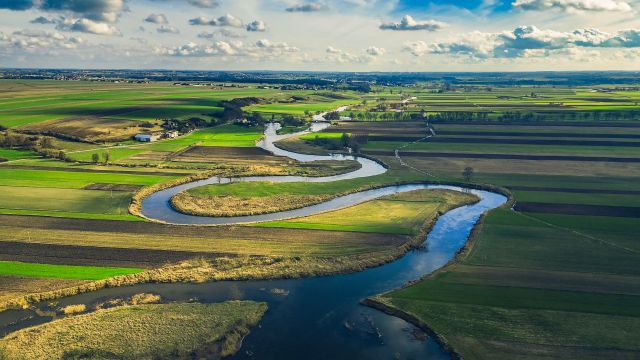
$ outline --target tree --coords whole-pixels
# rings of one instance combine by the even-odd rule
[[[462,174],[463,177],[466,182],[470,182],[472,180],[474,173],[474,169],[471,167],[465,167]]]
[[[342,147],[348,147],[350,139],[348,134],[347,133],[343,133],[341,137],[341,143]]]
[[[99,162],[99,158],[100,159],[98,154],[97,153],[93,153],[95,154],[92,154],[92,162],[97,164]]]
[[[47,137],[42,137],[40,140],[40,145],[41,147],[46,149],[51,148],[53,147],[53,143],[51,138]]]
[[[109,162],[110,156],[109,152],[104,152],[103,155],[104,163],[107,164]]]
[[[63,150],[60,150],[58,153],[58,159],[64,161],[67,159],[66,154]]]

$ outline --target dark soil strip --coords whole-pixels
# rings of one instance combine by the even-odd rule
[[[0,261],[16,261],[71,265],[82,265],[120,267],[139,267],[146,268],[157,267],[170,262],[172,263],[194,258],[212,258],[220,256],[230,256],[226,254],[204,253],[180,251],[165,251],[159,250],[107,248],[84,246],[52,245],[46,244],[11,242],[0,242]]]
[[[413,134],[404,136],[379,135],[369,135],[368,138],[369,141],[391,141],[408,142],[412,142],[424,138],[428,134],[424,131]],[[432,138],[428,141],[431,141],[435,138]]]
[[[386,246],[398,246],[407,242],[407,236],[403,235],[333,231],[302,229],[272,228],[265,228],[246,226],[182,226],[144,222],[98,220],[76,219],[11,215],[0,215],[0,237],[11,241],[10,235],[1,227],[63,230],[72,231],[78,231],[80,235],[82,231],[100,232],[109,233],[115,236],[119,233],[133,234],[175,236],[213,239],[211,240],[234,239],[245,240],[254,238],[259,235],[266,239],[289,239],[293,242],[298,241],[306,241],[318,243],[334,243],[339,242],[362,243]]]
[[[594,205],[572,204],[542,203],[534,202],[516,202],[515,210],[524,212],[561,214],[574,215],[602,216],[623,217],[640,217],[640,207],[614,206]]]
[[[523,186],[506,186],[511,190],[515,190],[541,192],[558,192],[573,193],[596,194],[608,194],[631,195],[640,195],[640,190],[635,191],[633,190],[625,190],[603,189],[587,189],[567,188],[545,187]]]
[[[511,132],[489,131],[468,131],[446,130],[440,130],[436,129],[437,135],[449,135],[472,136],[480,137],[485,136],[498,136],[521,137],[534,137],[557,138],[588,138],[619,139],[640,139],[640,134],[619,134],[597,133],[548,133],[526,132]]]
[[[91,169],[81,168],[59,167],[35,166],[9,165],[2,165],[0,168],[9,169],[37,170],[63,171],[68,172],[100,173],[123,174],[144,175],[167,176],[186,176],[192,173],[174,172],[143,172],[128,170],[109,170]]]
[[[86,186],[81,189],[88,190],[96,190],[111,191],[130,192],[134,192],[142,188],[142,186],[126,184],[120,184],[98,183],[94,183]]]
[[[625,163],[640,163],[640,158],[612,157],[578,156],[552,155],[535,155],[513,154],[494,154],[472,153],[427,152],[402,151],[400,155],[411,157],[431,157],[454,158],[497,159],[524,160],[560,161],[608,162]],[[368,155],[381,156],[394,156],[394,150],[366,150],[364,153]]]
[[[630,122],[590,121],[545,121],[535,122],[513,121],[438,121],[431,124],[437,127],[438,124],[474,125],[489,125],[498,126],[511,125],[534,126],[540,126],[542,127],[553,126],[597,127],[607,127],[630,128],[640,128],[640,121]]]
[[[455,137],[437,136],[429,140],[429,142],[446,143],[471,143],[504,144],[520,144],[543,145],[558,145],[581,146],[601,146],[624,147],[640,147],[640,142],[609,141],[581,140],[542,139],[529,139],[489,138],[484,138],[480,137],[476,138],[463,138]]]

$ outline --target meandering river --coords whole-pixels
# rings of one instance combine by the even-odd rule
[[[411,280],[417,279],[445,265],[465,243],[474,225],[482,214],[505,203],[507,199],[502,195],[486,191],[439,185],[413,184],[386,187],[343,196],[324,203],[296,210],[255,216],[221,218],[192,216],[178,213],[169,206],[169,199],[178,192],[198,186],[235,181],[324,182],[378,175],[387,171],[382,165],[369,159],[346,155],[320,156],[292,153],[275,147],[274,142],[285,137],[276,134],[275,126],[268,126],[260,146],[278,155],[287,156],[300,161],[308,161],[332,159],[359,161],[362,166],[359,170],[345,174],[327,177],[274,176],[231,179],[217,177],[182,185],[155,193],[143,201],[142,212],[146,217],[174,224],[230,224],[291,218],[343,207],[391,194],[425,188],[443,188],[474,193],[482,200],[478,203],[451,210],[439,218],[428,235],[423,249],[411,251],[397,260],[382,266],[351,274],[300,279],[267,281],[228,281],[199,284],[182,283],[172,284],[144,284],[127,287],[106,289],[62,299],[60,305],[84,303],[88,304],[108,298],[129,296],[142,292],[154,292],[169,301],[196,299],[202,302],[217,302],[233,299],[247,299],[269,302],[269,309],[259,327],[252,330],[245,340],[242,349],[231,359],[446,359],[450,358],[433,339],[417,340],[412,334],[416,329],[405,321],[358,304],[361,299],[397,288]],[[8,311],[0,314],[0,334],[49,320],[30,311]],[[315,125],[314,131],[326,125]]]

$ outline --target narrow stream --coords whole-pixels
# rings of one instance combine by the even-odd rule
[[[248,299],[269,302],[269,309],[259,327],[253,329],[245,340],[242,349],[231,359],[446,359],[450,358],[433,339],[417,340],[412,334],[415,328],[407,322],[361,305],[359,301],[367,297],[394,289],[435,270],[446,264],[465,243],[472,228],[482,214],[505,203],[507,199],[502,195],[486,191],[462,189],[457,187],[416,184],[386,187],[341,197],[326,203],[292,211],[269,215],[265,217],[211,218],[183,215],[166,206],[170,196],[185,189],[209,183],[232,181],[227,179],[209,179],[156,193],[143,203],[143,213],[148,217],[178,224],[217,224],[278,219],[311,214],[315,212],[342,207],[390,194],[424,188],[446,188],[461,191],[468,191],[480,197],[481,202],[452,210],[441,216],[428,235],[424,249],[411,251],[397,260],[382,266],[351,274],[300,279],[265,281],[229,281],[198,284],[183,283],[169,284],[144,284],[127,287],[106,289],[61,299],[60,305],[85,303],[89,304],[115,297],[124,297],[143,292],[159,293],[167,301],[198,300],[202,302],[217,302],[233,299]],[[370,159],[354,158],[362,163],[362,168],[354,173],[323,178],[279,177],[257,177],[238,179],[234,181],[332,181],[380,174],[387,170]],[[0,334],[49,320],[30,311],[7,311],[0,314]],[[273,129],[268,129],[263,146],[268,148],[278,136]],[[303,161],[319,160],[316,156],[304,155]]]

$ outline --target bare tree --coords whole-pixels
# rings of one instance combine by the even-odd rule
[[[472,179],[474,174],[474,169],[471,167],[465,167],[462,174],[463,177],[466,182],[471,182]]]

